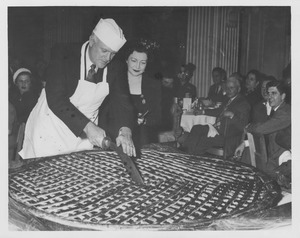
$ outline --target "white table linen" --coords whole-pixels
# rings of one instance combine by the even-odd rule
[[[204,115],[194,115],[193,112],[186,112],[182,114],[180,126],[184,129],[183,130],[186,132],[190,132],[193,126],[198,124],[203,125],[211,124],[212,125],[215,123],[216,119],[216,117]]]

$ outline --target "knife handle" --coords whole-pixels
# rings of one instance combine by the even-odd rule
[[[102,141],[102,149],[105,149],[106,150],[110,148],[111,143],[111,139],[108,137],[104,137]]]

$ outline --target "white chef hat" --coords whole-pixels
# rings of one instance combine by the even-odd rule
[[[122,30],[116,23],[113,19],[102,19],[102,17],[96,26],[93,31],[96,36],[106,45],[113,50],[117,52],[121,47],[125,44],[126,40]]]
[[[25,72],[31,73],[32,72],[28,69],[24,68],[19,68],[13,75],[13,82],[15,83],[16,80],[19,74]]]

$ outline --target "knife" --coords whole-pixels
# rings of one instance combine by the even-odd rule
[[[117,146],[114,142],[113,143],[109,137],[104,137],[103,141],[102,142],[102,147],[103,149],[107,149],[109,148],[117,153],[122,161],[125,168],[132,179],[136,184],[140,185],[144,185],[144,182],[142,177],[136,166],[132,160],[128,155],[124,153],[121,147],[117,147]]]

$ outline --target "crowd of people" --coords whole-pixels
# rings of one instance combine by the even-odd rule
[[[159,45],[151,39],[126,40],[122,30],[113,19],[101,19],[95,27],[89,38],[76,52],[64,53],[64,57],[56,56],[47,64],[37,64],[33,70],[19,62],[11,64],[9,70],[9,128],[10,160],[14,157],[14,143],[20,123],[26,123],[23,147],[19,153],[23,159],[55,155],[101,147],[104,137],[110,137],[130,156],[139,156],[141,148],[146,144],[159,142],[159,132],[172,131],[180,149],[192,154],[202,155],[212,146],[226,146],[226,155],[230,158],[241,157],[245,148],[247,139],[245,132],[265,135],[268,152],[268,163],[261,167],[270,174],[278,174],[280,166],[285,168],[284,175],[288,177],[291,173],[286,167],[291,165],[291,83],[290,64],[283,71],[282,79],[276,79],[255,69],[251,70],[244,76],[238,72],[229,73],[219,66],[212,69],[212,83],[205,98],[197,98],[197,87],[190,82],[197,66],[191,62],[182,65],[178,71],[167,67],[162,69],[158,74],[152,75],[147,72],[147,67],[152,61],[155,51],[159,50]],[[186,98],[199,99],[204,106],[208,107],[218,103],[223,106],[213,109],[205,109],[201,112],[217,118],[214,125],[195,125],[190,132],[184,132],[174,125],[174,116],[178,115],[178,105],[173,98]],[[126,48],[124,58],[115,56],[122,47]]]

